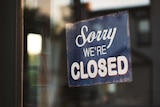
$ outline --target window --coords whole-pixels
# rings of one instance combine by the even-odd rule
[[[83,107],[89,107],[118,106],[138,106],[136,105],[149,106],[151,103],[151,81],[152,63],[150,59],[145,55],[139,51],[138,52],[135,48],[138,40],[139,44],[148,43],[150,34],[150,22],[149,17],[142,17],[142,13],[139,18],[139,12],[135,9],[139,9],[141,8],[145,9],[145,13],[147,13],[145,6],[149,6],[150,2],[149,0],[136,0],[137,3],[132,0],[121,3],[123,1],[116,2],[112,5],[113,3],[106,0],[109,3],[104,3],[101,5],[93,0],[39,0],[25,0],[24,15],[24,39],[25,43],[24,47],[25,51],[24,55],[25,59],[24,80],[24,106],[27,107],[76,107],[74,106]],[[119,11],[125,9],[129,10],[130,14],[130,19],[131,25],[130,25],[132,45],[134,49],[132,49],[133,67],[133,82],[129,83],[115,84],[108,84],[92,86],[84,87],[78,87],[70,88],[68,87],[67,68],[66,47],[65,28],[65,24],[71,22],[75,22],[84,19],[86,19],[110,13]],[[108,7],[105,5],[111,6],[107,9],[102,6]]]

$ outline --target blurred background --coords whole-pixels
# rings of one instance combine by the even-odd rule
[[[160,84],[159,86],[160,77],[159,79],[160,73],[160,56],[159,58],[160,52],[160,35],[159,28],[156,26],[160,24],[160,15],[159,10],[160,0],[22,0],[23,4],[24,36],[24,73],[23,84],[24,92],[23,90],[24,107],[112,107],[112,106],[116,107],[125,106],[129,107],[138,106],[160,106]],[[131,37],[132,70],[133,74],[133,82],[129,83],[111,84],[100,85],[83,87],[75,87],[69,88],[67,80],[67,65],[66,50],[65,25],[66,23],[75,22],[82,20],[87,20],[87,19],[105,15],[116,12],[122,11],[123,10],[127,10],[129,13],[130,33]]]

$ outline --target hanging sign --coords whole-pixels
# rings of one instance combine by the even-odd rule
[[[72,23],[66,25],[66,38],[67,50],[68,72],[68,82],[69,86],[82,86],[100,84],[111,83],[130,82],[132,79],[131,63],[130,46],[129,22],[128,20],[129,16],[127,11],[123,11],[123,12],[116,13],[91,19],[82,21],[75,23],[70,24]]]

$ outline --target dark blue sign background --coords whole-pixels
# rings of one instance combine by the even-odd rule
[[[128,20],[129,16],[127,11],[122,11],[124,12],[121,12],[96,18],[83,21],[72,24],[70,24],[66,25],[66,36],[68,65],[68,82],[69,86],[80,86],[98,84],[111,83],[128,82],[132,80],[131,64],[130,47],[130,41],[129,26],[129,22]],[[74,62],[80,63],[81,60],[84,64],[84,73],[87,73],[87,63],[91,60],[95,60],[97,63],[100,58],[104,58],[107,62],[107,58],[112,57],[117,57],[120,56],[124,56],[127,58],[128,62],[128,70],[126,74],[124,75],[120,75],[110,76],[106,75],[105,77],[101,77],[98,75],[94,78],[81,79],[81,78],[74,80],[71,75],[71,67]],[[76,41],[77,36],[81,34],[81,30],[83,26],[87,26],[88,28],[88,32],[85,28],[84,31],[86,38],[90,32],[95,31],[96,34],[99,30],[103,31],[105,29],[117,28],[116,33],[111,45],[108,49],[106,47],[106,54],[102,54],[98,55],[96,54],[93,56],[85,56],[84,53],[83,49],[86,49],[90,47],[95,47],[104,45],[108,46],[108,45],[110,41],[109,39],[99,41],[95,40],[94,41],[90,43],[86,42],[83,47],[79,47],[77,46],[75,41]],[[78,43],[82,43],[81,39],[79,39]],[[76,68],[75,70],[75,74],[76,74],[78,70]],[[96,53],[96,52],[97,51],[93,52]],[[108,66],[110,65],[105,65]]]

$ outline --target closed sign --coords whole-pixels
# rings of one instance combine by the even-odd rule
[[[82,86],[100,84],[110,83],[129,82],[132,80],[131,63],[130,48],[130,44],[129,21],[129,16],[127,11],[123,11],[123,12],[116,13],[87,20],[82,21],[75,23],[71,23],[66,25],[66,36],[67,50],[68,72],[68,82],[69,86]]]

